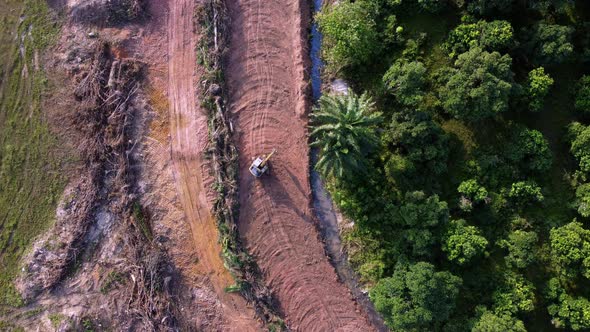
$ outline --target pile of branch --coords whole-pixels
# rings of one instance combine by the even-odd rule
[[[127,221],[122,226],[125,231],[123,235],[123,254],[126,264],[123,272],[131,277],[132,286],[125,292],[128,305],[124,313],[119,313],[121,320],[120,325],[133,329],[139,326],[141,330],[173,330],[175,326],[174,301],[165,286],[170,282],[173,271],[165,252],[152,241],[146,213],[137,208],[138,202],[135,173],[132,168],[139,163],[133,152],[137,142],[134,123],[139,110],[135,102],[141,93],[141,83],[145,65],[135,59],[116,59],[108,42],[99,43],[92,63],[87,71],[80,77],[74,95],[79,102],[79,107],[72,116],[71,124],[80,132],[78,145],[85,167],[79,184],[65,196],[72,197],[63,203],[64,212],[48,238],[58,243],[41,243],[34,252],[31,260],[27,265],[23,280],[33,284],[23,288],[23,292],[30,298],[42,291],[53,287],[62,280],[69,268],[77,261],[80,253],[90,246],[87,235],[89,227],[95,221],[97,206],[104,206],[120,220]]]
[[[223,59],[227,44],[228,30],[227,26],[228,18],[226,9],[223,0],[208,0],[200,9],[198,16],[201,27],[204,31],[204,35],[198,47],[200,62],[205,66],[206,74],[201,100],[202,106],[208,110],[209,118],[209,145],[206,153],[209,160],[212,160],[212,168],[215,181],[214,187],[218,194],[214,202],[214,213],[218,226],[225,264],[234,276],[237,282],[240,291],[247,301],[254,304],[257,314],[270,328],[279,329],[285,325],[279,316],[276,304],[271,292],[261,279],[261,274],[255,261],[247,252],[241,242],[237,228],[238,212],[238,152],[232,138],[232,127],[226,115],[223,75]]]
[[[92,0],[80,4],[73,7],[71,15],[73,21],[77,23],[87,24],[101,26],[112,26],[141,20],[147,16],[147,0]]]

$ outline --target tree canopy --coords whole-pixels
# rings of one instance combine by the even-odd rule
[[[455,66],[446,77],[446,83],[441,90],[440,96],[443,108],[454,117],[469,121],[477,121],[506,111],[513,86],[513,74],[511,70],[511,58],[507,55],[501,55],[496,52],[489,53],[478,47],[474,47],[465,53],[460,55],[456,61]]]
[[[325,44],[323,56],[329,64],[338,64],[343,67],[346,66],[362,64],[370,60],[372,56],[379,51],[379,37],[374,16],[374,12],[363,1],[351,2],[346,1],[335,5],[328,5],[326,10],[319,13],[316,18],[319,28],[323,35],[323,43]]]
[[[399,103],[405,106],[416,106],[422,99],[424,94],[422,90],[425,80],[426,67],[420,62],[416,61],[408,62],[404,60],[398,60],[392,65],[386,73],[383,78],[386,87],[396,98]]]
[[[481,315],[474,325],[471,331],[474,332],[527,332],[523,322],[515,318],[508,314],[496,314],[490,311],[485,310]]]
[[[474,258],[483,254],[487,246],[488,242],[480,233],[480,231],[474,226],[470,226],[466,224],[465,220],[454,220],[450,222],[444,241],[442,249],[447,253],[448,259],[457,263],[463,265],[469,262]]]
[[[544,100],[548,93],[551,86],[553,85],[554,81],[548,74],[546,74],[543,67],[538,68],[534,69],[529,73],[526,87],[527,91],[527,96],[529,99],[529,107],[531,111],[537,112],[542,110],[544,104]]]
[[[408,112],[395,113],[388,128],[382,135],[382,143],[387,149],[383,157],[386,174],[390,182],[398,184],[405,182],[405,177],[412,173],[425,171],[440,174],[446,171],[449,152],[448,139],[445,134],[437,124],[433,122],[431,116],[423,112]]]
[[[590,230],[585,229],[581,223],[574,221],[561,227],[552,229],[550,232],[551,258],[553,263],[561,275],[568,278],[573,278],[581,274],[587,278],[590,278]]]
[[[574,47],[571,41],[571,36],[573,31],[572,27],[553,24],[539,23],[535,28],[529,43],[529,47],[533,53],[534,59],[540,64],[552,64],[566,62],[574,51]]]
[[[411,330],[426,329],[434,323],[443,321],[449,317],[455,307],[455,301],[462,283],[461,279],[448,272],[436,272],[434,266],[425,262],[419,262],[412,265],[398,264],[392,277],[381,279],[378,283],[370,292],[370,297],[376,308],[383,316],[388,326],[395,330]]]
[[[521,269],[525,268],[535,261],[535,247],[538,241],[538,237],[536,233],[532,231],[516,230],[508,234],[508,238],[499,242],[500,246],[508,250],[508,254],[505,258],[505,262],[509,266]]]
[[[447,203],[439,200],[438,195],[428,196],[422,192],[418,191],[406,193],[404,200],[399,209],[399,216],[396,223],[401,226],[396,238],[398,247],[400,247],[400,254],[409,254],[415,257],[424,256],[431,256],[432,247],[436,241],[436,237],[433,231],[440,225],[444,225],[448,222],[449,214]]]

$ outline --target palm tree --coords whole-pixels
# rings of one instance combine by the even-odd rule
[[[311,129],[312,147],[319,147],[320,153],[316,168],[325,179],[331,176],[341,178],[345,175],[357,174],[363,171],[366,165],[365,158],[369,151],[378,144],[378,138],[375,132],[375,127],[381,120],[381,114],[373,111],[374,104],[369,96],[365,93],[359,97],[350,90],[346,95],[325,95],[320,98],[319,103],[311,116]]]

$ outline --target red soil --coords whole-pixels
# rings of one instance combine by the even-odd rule
[[[254,317],[253,309],[238,294],[225,292],[225,288],[233,284],[234,280],[224,265],[220,256],[221,250],[215,221],[210,212],[211,206],[207,198],[205,161],[203,157],[208,135],[206,111],[199,107],[196,97],[199,68],[196,68],[196,36],[194,30],[194,0],[177,0],[169,2],[168,33],[168,89],[170,104],[170,128],[173,169],[178,195],[194,240],[195,250],[198,256],[198,267],[199,273],[206,275],[221,305],[223,326],[210,326],[211,330],[254,331],[261,329]]]
[[[337,276],[326,255],[315,224],[316,220],[311,209],[306,111],[309,107],[306,70],[309,66],[306,45],[310,6],[305,0],[227,0],[232,26],[227,76],[230,95],[230,107],[238,132],[237,141],[240,152],[240,232],[249,251],[254,255],[265,276],[266,282],[275,293],[290,329],[298,331],[366,331],[373,330],[353,300],[348,289],[337,280]],[[270,152],[274,147],[278,150],[271,162],[271,175],[257,180],[250,175],[247,168],[255,156]]]

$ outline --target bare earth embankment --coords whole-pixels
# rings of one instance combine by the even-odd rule
[[[186,218],[193,236],[195,248],[198,256],[198,270],[207,276],[221,304],[224,326],[211,326],[212,330],[255,331],[260,328],[259,324],[254,318],[254,312],[239,295],[225,292],[225,288],[232,285],[234,281],[228,270],[224,266],[220,256],[221,250],[215,221],[211,214],[211,206],[208,201],[205,177],[206,171],[203,153],[206,147],[208,134],[206,111],[198,106],[196,96],[198,77],[198,68],[196,68],[196,58],[194,24],[195,0],[178,0],[169,2],[170,10],[168,22],[168,88],[170,107],[171,150],[174,176],[179,199],[184,209]]]
[[[236,0],[227,2],[232,24],[232,32],[226,77],[230,94],[230,107],[238,133],[237,140],[240,152],[240,232],[248,249],[255,256],[267,283],[275,293],[290,329],[300,331],[368,331],[372,329],[352,298],[348,289],[338,281],[334,268],[330,265],[317,231],[311,205],[307,135],[307,115],[308,101],[305,70],[308,66],[306,43],[309,5],[305,0]],[[256,155],[270,152],[275,147],[278,153],[273,157],[271,175],[257,181],[247,171],[249,164]]]

